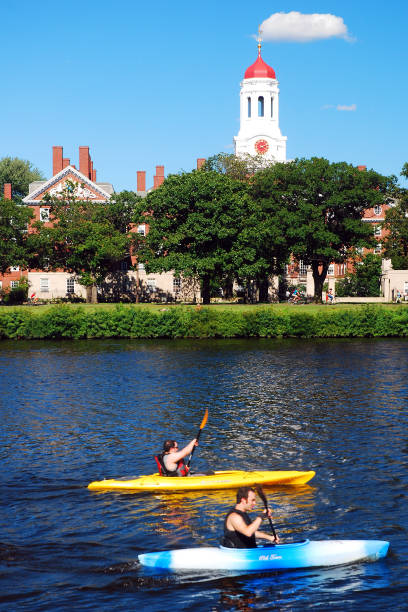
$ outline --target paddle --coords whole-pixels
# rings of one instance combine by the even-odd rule
[[[198,441],[202,430],[205,426],[207,422],[208,418],[208,409],[206,409],[205,413],[200,426],[196,439]],[[188,460],[186,466],[189,467],[193,454],[195,450],[196,446],[194,446],[192,450]]]
[[[260,485],[256,484],[255,488],[259,496],[262,500],[266,510],[268,510],[268,504],[267,499]],[[269,518],[268,516],[270,525],[273,535],[276,540],[276,534],[272,521],[270,517]]]

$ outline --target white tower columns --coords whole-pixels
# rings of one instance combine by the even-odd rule
[[[261,42],[259,37],[258,42],[258,58],[246,71],[241,85],[240,100],[240,129],[238,134],[234,139],[235,155],[249,154],[254,155],[261,154],[269,161],[286,161],[286,143],[287,137],[282,136],[279,126],[279,88],[274,70],[264,62],[261,56]]]

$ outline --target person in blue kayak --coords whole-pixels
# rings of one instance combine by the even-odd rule
[[[189,467],[185,464],[184,459],[187,455],[191,454],[194,447],[199,445],[196,437],[184,447],[180,450],[176,441],[174,440],[165,440],[163,447],[163,452],[156,456],[155,457],[159,470],[160,475],[172,477],[180,477],[187,476],[189,472]]]
[[[253,548],[257,547],[256,538],[265,539],[274,543],[279,543],[279,537],[259,530],[263,520],[272,517],[270,509],[264,511],[252,521],[248,513],[254,509],[256,502],[256,494],[252,487],[245,486],[238,489],[237,494],[237,503],[234,508],[229,511],[224,520],[224,533],[221,542],[222,546],[230,548]]]

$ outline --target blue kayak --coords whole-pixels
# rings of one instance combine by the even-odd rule
[[[375,560],[386,556],[389,548],[389,542],[377,540],[334,540],[312,541],[308,539],[300,542],[259,547],[248,549],[236,549],[220,547],[209,547],[180,549],[142,554],[138,557],[141,564],[146,566],[172,570],[186,569],[191,570],[242,570],[246,571],[257,570],[269,570],[302,568],[339,565],[359,561],[364,559]]]

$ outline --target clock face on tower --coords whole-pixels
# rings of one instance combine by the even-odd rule
[[[268,151],[269,147],[268,142],[264,139],[260,139],[256,141],[254,146],[257,153],[262,155],[266,153]]]

